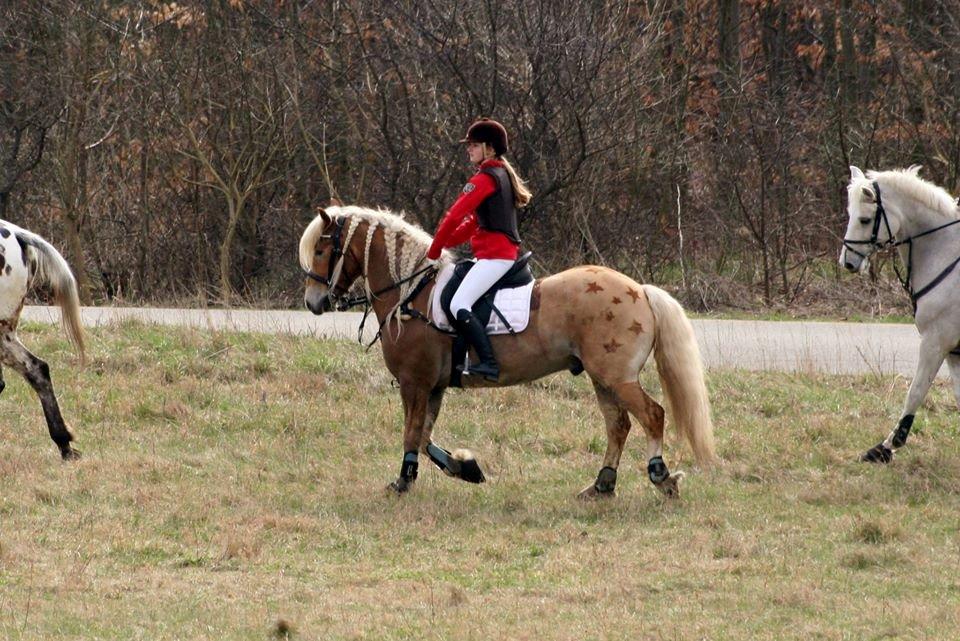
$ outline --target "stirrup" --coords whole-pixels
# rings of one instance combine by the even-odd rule
[[[466,375],[481,376],[492,382],[499,382],[499,366],[495,363],[491,364],[491,363],[480,362],[475,364],[471,364],[462,372]]]

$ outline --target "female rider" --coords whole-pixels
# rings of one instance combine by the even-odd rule
[[[471,365],[465,374],[478,375],[494,381],[499,378],[499,368],[485,329],[472,311],[473,304],[512,267],[518,256],[520,243],[517,226],[517,208],[525,206],[533,195],[503,155],[508,151],[508,135],[502,124],[484,117],[469,126],[464,140],[469,160],[476,166],[476,173],[465,185],[460,195],[441,220],[427,256],[431,260],[438,260],[443,249],[461,244],[469,239],[476,263],[467,274],[454,295],[450,306],[455,326],[476,350],[480,362]]]

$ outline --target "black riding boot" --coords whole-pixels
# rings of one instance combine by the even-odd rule
[[[470,365],[469,369],[464,374],[482,376],[491,381],[497,381],[499,377],[499,368],[489,338],[483,326],[473,313],[466,309],[461,309],[457,314],[456,320],[458,329],[476,351],[479,359],[478,363]]]

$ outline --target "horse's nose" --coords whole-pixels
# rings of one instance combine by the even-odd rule
[[[858,266],[853,264],[851,261],[847,260],[845,261],[844,262],[844,266],[847,271],[852,272],[856,272],[858,268]]]
[[[326,297],[323,297],[320,301],[315,301],[308,297],[305,297],[304,302],[309,311],[316,315],[321,315],[324,311],[324,301],[326,301]]]

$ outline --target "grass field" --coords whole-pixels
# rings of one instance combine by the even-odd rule
[[[92,333],[92,362],[81,371],[57,329],[32,324],[20,332],[28,346],[50,363],[64,413],[76,431],[83,460],[64,465],[47,435],[39,403],[22,378],[8,370],[0,413],[0,639],[585,639],[741,640],[785,639],[960,639],[960,439],[956,408],[946,383],[937,381],[908,446],[886,469],[859,464],[854,457],[883,436],[895,420],[907,383],[904,379],[717,372],[708,374],[723,467],[689,474],[681,501],[663,500],[646,480],[643,437],[638,428],[627,443],[616,500],[581,503],[573,495],[596,476],[604,443],[602,421],[587,380],[560,375],[520,389],[449,393],[434,436],[446,448],[472,447],[489,477],[479,487],[446,478],[423,459],[416,489],[400,500],[383,492],[400,466],[400,402],[380,356],[351,344],[285,337],[199,332],[131,324]],[[692,467],[683,447],[671,440],[665,456],[672,469]],[[644,382],[657,388],[651,369]]]

